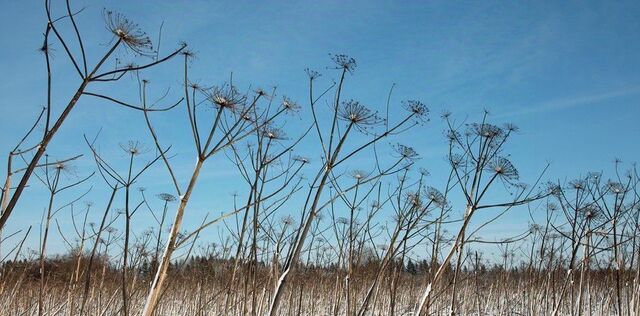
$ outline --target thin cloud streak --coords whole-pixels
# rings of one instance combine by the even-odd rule
[[[624,96],[634,95],[640,93],[640,85],[636,85],[617,90],[603,93],[584,96],[557,99],[535,105],[533,105],[521,110],[495,115],[496,118],[512,117],[517,116],[550,112],[571,108],[591,105],[599,103],[607,100]]]

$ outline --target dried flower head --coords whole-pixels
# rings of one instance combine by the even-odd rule
[[[308,76],[310,80],[314,80],[322,75],[316,71],[312,70],[308,68],[305,68],[305,72]]]
[[[73,165],[72,165],[70,161],[59,161],[52,164],[47,168],[49,168],[53,170],[57,173],[63,175],[71,177],[73,176],[77,176],[77,168]]]
[[[529,227],[529,232],[532,233],[537,233],[542,231],[542,226],[538,224],[530,224]]]
[[[247,112],[242,114],[242,118],[244,121],[251,122],[255,122],[256,120],[256,118],[252,116],[252,114]]]
[[[451,129],[450,129],[446,131],[446,136],[447,140],[451,143],[458,142],[460,142],[460,138],[461,136],[459,132],[455,130]]]
[[[204,93],[206,91],[206,87],[205,87],[201,84],[199,82],[195,82],[189,81],[188,84],[188,86],[192,89],[196,91],[199,91]]]
[[[272,140],[282,140],[286,139],[286,137],[285,133],[282,129],[267,125],[267,126],[264,127],[262,132],[263,136],[264,136]]]
[[[586,219],[591,220],[589,221],[594,221],[600,218],[603,214],[601,209],[595,204],[591,204],[581,209],[581,215]]]
[[[175,196],[168,193],[161,193],[156,196],[156,197],[161,200],[167,202],[172,202],[176,201],[176,197]]]
[[[128,141],[127,144],[120,144],[121,149],[125,151],[128,154],[135,156],[139,155],[143,153],[147,150],[141,142],[137,141]]]
[[[435,188],[431,187],[427,187],[425,190],[425,196],[428,200],[432,202],[438,206],[442,207],[446,206],[447,202],[445,197],[444,196],[440,191]]]
[[[53,165],[53,167],[54,169],[61,172],[69,169],[69,165],[67,163],[63,162],[58,162]]]
[[[591,181],[597,182],[602,176],[601,172],[589,172],[587,175],[587,179],[589,179]]]
[[[519,131],[519,129],[516,125],[511,123],[508,123],[504,125],[504,130],[508,131],[509,132],[514,132],[514,133]]]
[[[300,109],[300,107],[297,103],[286,97],[284,97],[283,100],[282,105],[285,110],[290,111],[296,111]]]
[[[293,157],[293,160],[299,162],[303,164],[306,164],[310,162],[311,161],[307,158],[302,156],[297,155]]]
[[[518,180],[519,174],[517,170],[509,160],[504,157],[497,157],[489,162],[487,166],[490,170],[494,172],[497,176],[505,180],[510,181]]]
[[[470,131],[471,133],[484,138],[495,138],[503,135],[504,131],[500,128],[494,125],[486,123],[479,124],[475,123],[470,125]]]
[[[196,56],[195,52],[191,50],[187,49],[184,49],[180,54],[184,56],[187,59],[194,59]],[[186,43],[181,43],[182,48],[187,46]]]
[[[281,220],[283,224],[287,226],[291,225],[295,223],[295,221],[292,216],[288,215],[286,216],[284,216]]]
[[[582,179],[577,179],[575,180],[574,180],[569,183],[569,187],[576,190],[582,190],[586,189],[586,185],[587,185],[586,181]]]
[[[607,184],[607,191],[611,193],[612,194],[619,194],[624,193],[625,189],[623,184],[619,182],[609,181]]]
[[[407,194],[406,192],[406,197],[407,203],[411,204],[414,207],[421,207],[423,204],[422,198],[418,192],[408,192]]]
[[[364,180],[368,175],[365,171],[361,170],[354,170],[350,172],[350,176],[355,179],[359,181],[362,180]]]
[[[358,126],[363,126],[374,125],[380,121],[377,117],[376,113],[372,111],[365,106],[354,100],[350,100],[342,103],[342,105],[339,109],[339,117],[343,120],[348,121]]]
[[[343,69],[348,72],[350,72],[350,73],[354,71],[356,67],[356,63],[355,59],[343,54],[336,54],[331,57],[332,61],[336,64],[338,69]]]
[[[449,162],[453,168],[461,168],[465,167],[467,162],[462,155],[453,153],[455,154],[448,155],[450,156],[448,158]]]
[[[395,144],[394,148],[396,152],[402,159],[413,160],[417,159],[419,155],[418,154],[413,148],[405,145],[399,144]]]
[[[427,107],[422,102],[414,100],[410,100],[402,102],[403,107],[408,111],[412,113],[417,119],[422,120],[426,120],[429,113],[429,111]]]
[[[267,91],[261,88],[258,88],[254,90],[255,94],[260,97],[264,97],[268,99],[272,98],[271,97]]]
[[[228,109],[234,111],[244,106],[247,98],[246,96],[238,91],[236,87],[230,84],[225,84],[221,86],[216,86],[208,90],[207,95],[208,100],[218,109]]]
[[[562,187],[556,183],[552,182],[548,182],[545,185],[545,189],[543,190],[547,192],[546,193],[554,196],[558,196],[562,194]]]
[[[107,10],[106,9],[103,13],[107,29],[117,37],[119,41],[123,42],[126,46],[136,53],[143,55],[150,55],[153,51],[153,46],[151,41],[145,32],[143,32],[137,24],[128,19],[122,14]]]

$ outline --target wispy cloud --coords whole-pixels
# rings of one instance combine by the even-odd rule
[[[535,114],[556,111],[571,108],[592,105],[611,99],[631,95],[640,94],[640,85],[633,85],[621,89],[595,94],[576,96],[556,99],[545,102],[527,106],[520,110],[505,113],[496,115],[496,117],[511,117],[531,114]]]

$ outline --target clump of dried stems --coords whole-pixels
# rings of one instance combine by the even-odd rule
[[[0,297],[4,314],[71,315],[497,315],[640,315],[640,182],[635,165],[625,173],[617,160],[612,178],[594,172],[574,181],[541,183],[546,167],[528,186],[520,182],[521,174],[506,151],[518,128],[491,124],[488,111],[481,115],[478,123],[461,124],[449,113],[443,114],[448,167],[444,181],[431,178],[426,170],[417,168],[419,151],[405,144],[387,145],[402,140],[398,135],[425,128],[430,112],[421,101],[411,100],[394,104],[390,91],[384,108],[377,111],[354,99],[343,99],[351,77],[356,74],[356,61],[347,55],[334,55],[329,71],[337,80],[323,81],[319,73],[308,69],[309,99],[301,103],[258,88],[244,91],[231,80],[210,88],[196,83],[190,76],[194,54],[183,44],[163,57],[142,28],[122,15],[108,10],[103,13],[108,31],[114,37],[104,53],[91,62],[73,10],[67,0],[62,15],[54,17],[50,1],[44,2],[47,15],[42,50],[46,64],[47,104],[7,157],[7,177],[0,193]],[[146,122],[147,134],[120,146],[125,153],[115,158],[101,154],[98,137],[84,139],[96,169],[80,175],[73,166],[83,155],[51,159],[47,147],[84,96],[127,108]],[[189,203],[196,188],[226,185],[199,178],[223,159],[231,161],[244,190],[233,197],[233,204],[217,218],[192,212]],[[153,119],[163,115],[176,115],[178,110],[188,119],[188,129],[169,131],[186,137],[196,164],[186,176],[174,168],[165,130],[154,128]],[[165,107],[148,102],[149,81],[143,79],[147,68],[162,67],[177,59],[182,85],[180,99]],[[42,184],[48,193],[40,223],[39,246],[31,251],[27,241],[33,227],[21,228],[9,221],[16,212],[27,187]],[[78,88],[59,110],[53,111],[52,45],[59,46],[78,77]],[[514,211],[531,224],[524,232],[505,238],[481,238],[482,230]],[[128,81],[135,80],[141,97],[135,103],[88,90],[94,86]],[[170,184],[164,192],[149,193],[143,187],[145,174],[153,167],[161,169]],[[118,49],[147,62],[107,66]],[[311,159],[295,154],[303,141],[314,143],[320,158]],[[287,118],[294,111],[310,119],[301,131],[289,126]],[[52,238],[60,238],[69,251],[55,256],[46,249]],[[102,191],[103,201],[97,203],[81,202],[90,190]],[[142,230],[131,223],[144,212],[154,220]],[[183,225],[185,218],[201,217],[201,225],[188,231]],[[498,255],[486,255],[487,246],[497,250]],[[212,238],[211,227],[218,227],[218,237]]]

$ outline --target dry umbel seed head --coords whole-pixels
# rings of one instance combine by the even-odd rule
[[[168,202],[172,202],[176,201],[176,197],[175,196],[168,193],[161,193],[157,195],[157,198],[163,201]]]
[[[303,164],[306,164],[310,162],[310,160],[306,157],[297,155],[293,157],[293,160],[299,162]]]
[[[272,140],[282,140],[286,139],[286,135],[284,131],[281,129],[273,126],[267,125],[262,130],[263,137],[264,136]]]
[[[350,176],[358,181],[365,180],[368,175],[365,171],[361,170],[354,170],[350,172]]]
[[[305,71],[310,80],[314,80],[321,76],[321,74],[319,72],[312,70],[308,68],[306,68]]]
[[[129,48],[136,53],[143,55],[150,55],[153,51],[153,46],[151,41],[145,32],[140,29],[139,25],[131,21],[123,15],[109,10],[104,10],[103,13],[107,29],[112,33]]]
[[[427,200],[431,201],[437,206],[443,207],[446,206],[447,202],[445,197],[444,196],[440,191],[435,188],[431,187],[427,187],[424,194]]]
[[[300,109],[301,108],[297,103],[286,97],[284,97],[282,102],[282,106],[285,110],[290,111],[296,111]]]
[[[139,155],[147,151],[147,150],[141,142],[137,141],[128,141],[127,144],[120,144],[121,149],[127,153],[128,154],[135,156]]]
[[[350,122],[355,125],[361,127],[369,126],[377,124],[380,120],[377,116],[375,112],[373,112],[365,106],[354,100],[350,100],[342,103],[342,105],[339,109],[339,118],[345,121]]]
[[[348,72],[352,73],[355,69],[356,67],[356,63],[355,59],[348,56],[344,54],[336,54],[331,57],[332,61],[336,64],[338,70],[339,69],[343,69]]]
[[[503,130],[500,128],[494,125],[486,123],[475,123],[470,125],[469,133],[485,138],[495,138],[499,136],[503,135]]]
[[[625,189],[623,184],[619,182],[609,181],[607,184],[607,191],[611,193],[612,194],[617,194],[624,193]]]
[[[402,102],[403,107],[408,111],[413,114],[414,117],[419,121],[427,121],[428,119],[429,109],[422,102],[414,100],[410,100]]]
[[[503,157],[497,157],[488,163],[488,169],[493,172],[499,177],[505,180],[514,181],[519,179],[519,174],[517,170],[513,165],[507,158]]]
[[[396,153],[403,159],[409,160],[413,160],[418,159],[418,153],[411,147],[404,145],[400,144],[396,144],[394,147]]]
[[[228,84],[223,85],[214,87],[208,90],[207,95],[208,100],[217,108],[222,109],[227,109],[231,111],[235,111],[239,108],[244,107],[246,100],[246,96],[238,91],[234,85]]]

